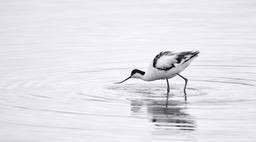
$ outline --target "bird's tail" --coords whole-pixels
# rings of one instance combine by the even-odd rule
[[[196,51],[191,54],[193,54],[192,57],[197,56],[200,52],[201,51]]]
[[[191,55],[184,63],[190,61],[190,60],[195,58],[196,57],[197,57],[200,52],[201,51],[195,51],[193,52],[194,51],[190,52],[190,56]]]

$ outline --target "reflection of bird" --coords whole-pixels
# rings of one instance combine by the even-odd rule
[[[182,71],[189,65],[192,60],[196,58],[199,53],[199,51],[189,51],[174,53],[170,51],[164,51],[162,52],[161,52],[157,55],[155,57],[148,68],[146,72],[136,69],[133,70],[128,78],[122,81],[117,83],[118,84],[122,83],[131,78],[137,78],[141,79],[145,81],[152,81],[162,79],[166,79],[167,83],[167,104],[168,102],[169,94],[170,90],[169,83],[168,79],[172,78],[177,75],[184,79],[185,81],[184,92],[185,96],[185,100],[187,100],[186,91],[187,82],[188,80],[184,77],[179,74]]]
[[[147,112],[153,116],[152,120],[151,120],[156,126],[164,128],[177,128],[180,130],[184,130],[193,131],[195,128],[195,122],[190,114],[187,113],[186,109],[186,103],[184,103],[177,101],[173,101],[168,105],[171,107],[163,107],[164,103],[163,103],[160,101],[149,101],[151,102],[147,103]]]

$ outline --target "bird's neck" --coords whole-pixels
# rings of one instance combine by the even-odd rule
[[[145,81],[150,81],[150,77],[147,73],[143,71],[143,74],[139,74],[138,78]]]

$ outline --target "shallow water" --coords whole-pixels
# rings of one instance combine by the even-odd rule
[[[256,109],[256,64],[255,50],[256,42],[256,3],[252,0],[223,0],[208,1],[198,0],[193,2],[189,0],[173,1],[164,0],[156,1],[147,0],[137,1],[116,1],[112,0],[104,1],[61,1],[56,0],[46,1],[6,1],[0,1],[0,115],[0,141],[6,142],[21,141],[117,141],[210,141],[254,141],[256,137]],[[120,85],[113,84],[128,76],[133,68],[146,69],[155,54],[163,50],[181,51],[186,50],[201,50],[200,56],[181,74],[189,79],[187,91],[188,95],[188,102],[184,101],[182,89],[185,82],[178,76],[170,80],[171,90],[169,105],[166,109],[166,81],[145,82],[138,80],[130,80]]]

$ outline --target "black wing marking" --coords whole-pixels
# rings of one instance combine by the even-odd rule
[[[158,69],[161,70],[162,70],[166,71],[171,69],[171,68],[175,67],[174,64],[169,65],[171,66],[166,66],[160,67],[162,68],[157,67],[157,63],[160,58],[164,56],[169,56],[174,55],[174,53],[170,51],[163,51],[161,52],[155,56],[154,60],[153,61],[153,67]]]
[[[172,65],[169,67],[164,67],[160,68],[156,67],[159,71],[160,70],[166,71],[171,69],[175,67],[174,64],[170,64]]]
[[[165,55],[169,52],[167,51],[163,51],[161,52],[155,56],[154,60],[153,61],[153,67],[157,68],[156,67],[156,66],[158,59],[164,55]]]
[[[153,67],[157,69],[166,71],[171,69],[177,66],[173,65],[175,64],[183,64],[190,60],[191,59],[199,54],[199,51],[188,51],[176,53],[174,53],[170,51],[164,51],[162,52],[161,52],[157,55],[155,57],[153,61]]]

